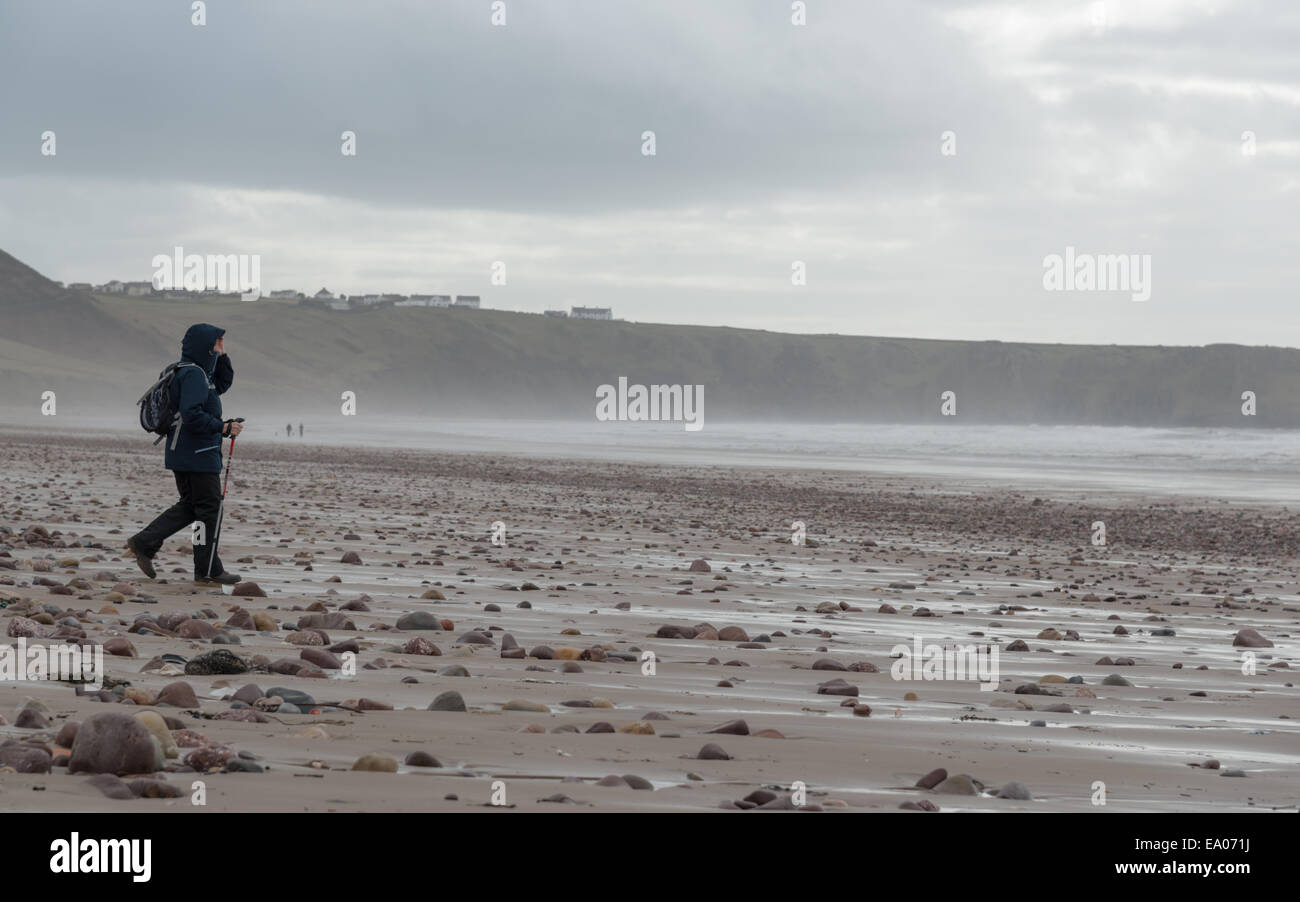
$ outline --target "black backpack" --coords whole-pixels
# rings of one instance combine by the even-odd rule
[[[184,366],[198,366],[192,363],[179,361],[167,366],[160,374],[159,378],[142,396],[137,403],[140,409],[139,418],[140,424],[143,429],[158,436],[154,442],[155,446],[175,427],[178,440],[180,419],[179,406],[179,391],[174,388],[174,381],[177,370]]]

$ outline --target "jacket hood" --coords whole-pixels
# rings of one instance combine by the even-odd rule
[[[206,372],[211,373],[219,355],[215,354],[212,349],[217,340],[223,336],[226,330],[207,323],[200,323],[189,326],[182,342],[182,359],[200,365]]]

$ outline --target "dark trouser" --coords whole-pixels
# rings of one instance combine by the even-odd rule
[[[220,473],[174,471],[174,476],[181,499],[133,537],[133,543],[138,550],[150,556],[155,555],[166,539],[197,521],[204,524],[203,543],[194,542],[193,553],[195,579],[209,574],[209,554],[216,555],[218,514],[221,500]],[[217,556],[211,566],[211,575],[218,575],[225,569]]]

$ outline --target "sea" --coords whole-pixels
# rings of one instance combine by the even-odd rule
[[[241,442],[358,446],[613,462],[848,471],[932,480],[936,491],[955,486],[1008,485],[1027,491],[1184,495],[1251,503],[1300,504],[1300,431],[1235,428],[1166,428],[1102,426],[741,422],[709,422],[697,433],[684,430],[681,423],[463,419],[378,415],[303,420],[303,436],[298,435],[298,417],[262,413],[248,421]],[[0,429],[135,434],[145,447],[150,439],[132,422],[93,416],[49,417],[0,413]],[[292,420],[293,436],[286,436],[285,425]]]

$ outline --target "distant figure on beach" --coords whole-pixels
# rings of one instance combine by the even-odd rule
[[[302,437],[303,435],[303,424],[300,422],[298,429],[299,431],[299,436]]]
[[[286,425],[286,437],[292,437],[292,424],[290,423]]]
[[[143,573],[151,579],[157,577],[152,561],[167,538],[197,521],[204,525],[204,540],[193,543],[194,582],[205,585],[234,585],[240,577],[225,570],[215,552],[221,499],[222,439],[239,435],[243,424],[229,420],[223,421],[220,397],[233,384],[233,369],[224,344],[225,330],[207,323],[191,325],[183,337],[181,365],[176,369],[172,390],[179,393],[178,420],[165,445],[165,468],[173,472],[180,500],[127,541],[127,549]]]

